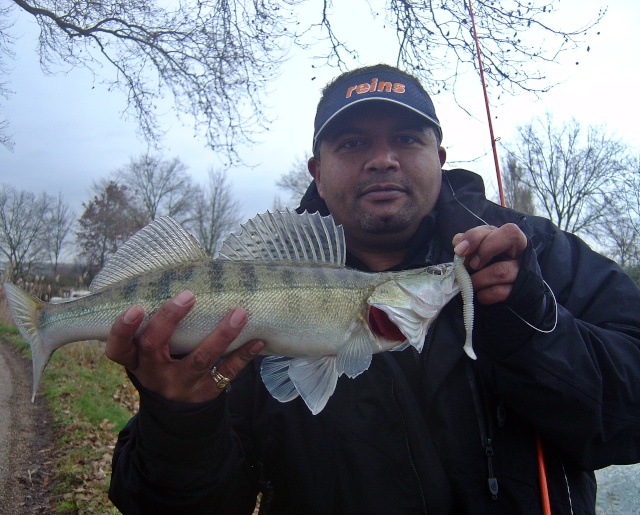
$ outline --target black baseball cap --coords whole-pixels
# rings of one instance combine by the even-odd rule
[[[360,73],[348,74],[334,82],[325,93],[317,108],[314,124],[313,149],[315,154],[323,132],[335,118],[353,106],[372,101],[382,101],[396,104],[422,116],[437,129],[440,142],[442,138],[442,130],[432,100],[417,80],[390,67],[385,66],[378,69],[375,67],[363,69]]]

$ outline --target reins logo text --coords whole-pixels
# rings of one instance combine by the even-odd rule
[[[400,94],[405,93],[405,85],[401,83],[393,83],[385,81],[380,81],[376,78],[373,78],[370,83],[364,83],[352,86],[347,89],[345,98],[350,98],[354,92],[358,95],[376,91],[381,92],[391,92]]]

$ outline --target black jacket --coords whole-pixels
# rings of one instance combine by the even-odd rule
[[[542,218],[528,217],[485,200],[482,179],[468,171],[446,171],[435,216],[426,222],[404,267],[417,266],[427,261],[451,262],[453,236],[485,221],[493,225],[516,222],[530,239],[521,272],[506,305],[477,308],[473,342],[479,359],[473,363],[463,352],[464,333],[459,296],[447,305],[433,325],[421,355],[412,350],[376,354],[369,369],[355,379],[340,378],[335,392],[320,415],[312,416],[300,398],[283,405],[271,397],[261,383],[258,359],[233,382],[228,392],[210,403],[184,405],[168,402],[141,388],[140,413],[122,430],[114,455],[110,498],[123,513],[251,513],[259,489],[263,492],[262,504],[273,513],[310,514],[349,513],[367,514],[450,513],[541,513],[535,434],[541,437],[552,513],[595,513],[595,468],[640,461],[640,290],[612,261],[590,250],[579,238],[562,232]],[[327,210],[321,201],[310,192],[303,208]],[[552,329],[557,309],[557,327],[545,334],[524,324],[514,311],[541,329]],[[555,295],[555,302],[540,279],[540,273]],[[532,293],[545,297],[543,301],[530,302]]]

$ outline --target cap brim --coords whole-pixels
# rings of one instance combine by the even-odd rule
[[[384,102],[396,105],[417,114],[426,120],[437,129],[440,141],[442,138],[442,130],[439,122],[430,116],[419,110],[402,102],[400,102],[394,99],[383,97],[369,97],[353,101],[337,110],[334,114],[327,119],[323,125],[319,128],[314,136],[313,143],[313,149],[315,150],[320,139],[323,133],[331,123],[333,121],[339,116],[355,106],[359,106],[366,102]]]

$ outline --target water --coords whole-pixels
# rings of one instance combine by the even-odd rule
[[[640,464],[635,465],[617,466],[612,466],[595,472],[598,485],[598,489],[596,505],[596,511],[597,515],[640,515]]]

